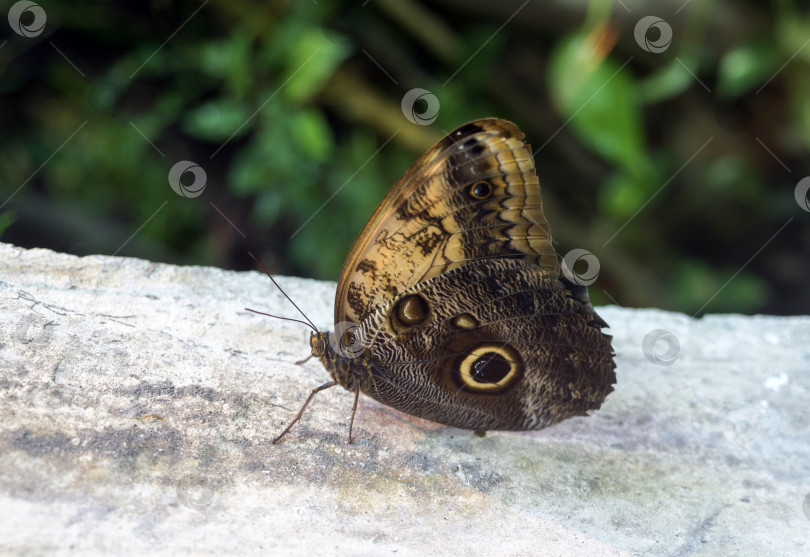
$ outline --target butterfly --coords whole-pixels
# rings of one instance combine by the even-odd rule
[[[277,444],[300,419],[315,394],[338,384],[355,394],[349,433],[350,442],[360,392],[404,413],[449,426],[474,430],[536,430],[599,408],[616,381],[611,338],[601,330],[608,325],[593,311],[585,285],[561,272],[561,259],[553,249],[550,228],[543,214],[541,192],[530,147],[515,123],[492,118],[471,121],[450,133],[418,159],[390,190],[357,238],[346,259],[339,278],[334,309],[335,331],[323,333],[312,325],[311,356],[321,360],[331,380],[313,390],[291,423],[272,441]]]

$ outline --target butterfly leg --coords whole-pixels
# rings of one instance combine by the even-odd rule
[[[337,381],[331,381],[320,386],[314,389],[313,390],[308,397],[296,416],[284,430],[282,433],[272,440],[272,444],[277,444],[290,430],[300,419],[308,405],[316,394],[321,391],[334,386],[337,385]],[[355,408],[356,406],[356,400],[355,402]]]
[[[311,354],[309,356],[301,360],[295,362],[295,365],[301,365],[305,363],[315,355]]]
[[[360,392],[359,385],[355,384],[354,388],[355,396],[351,418],[350,422],[349,435],[349,444],[352,444],[353,442],[352,432],[354,420],[357,408],[359,395]]]

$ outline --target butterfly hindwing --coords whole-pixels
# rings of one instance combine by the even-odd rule
[[[535,265],[523,260],[477,260],[413,286],[367,319],[364,333],[371,351],[371,375],[362,390],[374,398],[404,412],[444,424],[470,429],[537,429],[599,407],[615,379],[610,337],[601,332],[601,322],[590,306],[574,298],[563,282],[542,276]]]

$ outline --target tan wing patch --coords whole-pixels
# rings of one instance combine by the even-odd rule
[[[336,296],[335,321],[360,322],[374,310],[414,284],[453,269],[471,260],[485,258],[525,259],[534,262],[553,278],[558,276],[558,258],[552,247],[550,230],[542,211],[542,199],[529,144],[523,142],[524,135],[513,123],[497,119],[485,119],[466,124],[443,139],[414,164],[390,191],[361,233],[345,262]]]

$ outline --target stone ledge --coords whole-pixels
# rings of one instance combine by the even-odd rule
[[[278,447],[269,443],[297,410],[310,390],[328,379],[319,363],[293,364],[308,353],[308,330],[299,325],[251,314],[244,307],[295,317],[295,312],[263,275],[196,267],[179,267],[126,258],[73,256],[0,244],[0,510],[0,553],[16,555],[72,550],[93,554],[119,553],[374,554],[397,551],[399,555],[443,553],[541,555],[800,555],[810,548],[809,414],[810,317],[710,316],[700,320],[656,310],[597,309],[613,329],[619,384],[598,413],[534,433],[489,433],[486,437],[409,418],[361,396],[353,446],[346,443],[352,395],[337,388],[319,394],[302,421]],[[319,327],[330,327],[335,284],[280,276],[279,282]],[[665,335],[652,349],[643,343]]]

